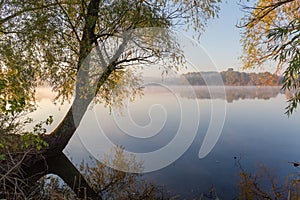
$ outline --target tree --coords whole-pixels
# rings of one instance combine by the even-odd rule
[[[226,71],[221,71],[220,73],[216,72],[196,72],[183,74],[181,75],[182,79],[186,80],[189,84],[194,85],[206,85],[209,80],[210,85],[211,84],[218,85],[241,86],[254,85],[263,86],[276,86],[280,85],[280,77],[275,74],[272,74],[268,72],[258,73],[248,73],[235,71],[231,68]],[[222,78],[222,82],[217,81],[219,74]]]
[[[242,59],[244,63],[244,68],[249,68],[261,65],[267,61],[273,61],[277,62],[277,69],[284,68],[283,79],[283,90],[292,90],[293,94],[288,101],[288,105],[286,108],[286,112],[289,116],[295,110],[300,100],[300,90],[299,92],[300,81],[299,77],[300,71],[300,51],[299,47],[300,39],[300,2],[297,0],[258,0],[253,7],[245,6],[243,7],[248,12],[238,27],[243,28],[241,43],[243,44],[244,52]]]
[[[2,111],[8,113],[19,113],[30,108],[30,104],[34,101],[35,89],[40,84],[47,84],[58,94],[57,99],[63,103],[75,96],[71,107],[59,125],[53,132],[41,136],[47,144],[38,151],[45,158],[55,157],[60,154],[65,147],[76,130],[87,108],[92,101],[99,102],[105,102],[108,106],[117,103],[125,96],[139,92],[139,79],[130,72],[137,68],[149,63],[161,63],[165,72],[171,67],[181,65],[184,60],[179,46],[173,38],[170,30],[177,27],[187,28],[191,27],[197,32],[201,32],[205,26],[208,19],[216,17],[220,0],[187,1],[183,0],[125,0],[117,0],[113,1],[103,0],[52,0],[38,1],[26,0],[22,1],[0,0],[0,100]],[[42,158],[34,156],[27,156],[26,167],[32,166]]]

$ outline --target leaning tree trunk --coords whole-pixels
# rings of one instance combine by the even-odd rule
[[[89,88],[89,77],[87,76],[88,68],[86,68],[86,76],[82,75],[80,80],[77,80],[76,87],[76,94],[75,98],[71,107],[68,111],[64,118],[59,125],[53,132],[43,138],[48,144],[49,146],[43,150],[43,154],[46,158],[55,156],[60,154],[66,146],[76,130],[89,105],[93,98],[94,94],[84,94]],[[85,16],[85,25],[83,29],[83,34],[80,43],[79,56],[77,66],[77,73],[84,72],[81,68],[89,54],[93,48],[96,40],[95,29],[98,17],[100,0],[91,0],[88,5],[87,9],[87,13]],[[80,89],[84,86],[87,90],[83,91]]]
[[[49,146],[42,150],[42,151],[43,156],[47,157],[45,158],[54,157],[62,153],[63,149],[64,149],[75,132],[78,124],[75,123],[79,123],[83,117],[91,101],[91,100],[86,101],[82,101],[82,103],[78,103],[79,100],[75,99],[72,105],[63,119],[56,129],[50,134],[49,135],[45,135],[43,139],[47,142],[48,145]],[[77,122],[74,121],[76,120]]]
[[[95,32],[96,25],[98,17],[100,0],[90,0],[87,10],[87,13],[85,17],[85,25],[83,29],[83,34],[80,42],[79,57],[77,65],[77,77],[75,89],[75,98],[70,109],[68,111],[64,118],[56,129],[50,134],[45,136],[44,139],[49,145],[47,148],[43,149],[42,153],[46,158],[55,156],[60,154],[66,146],[71,138],[75,132],[87,109],[99,89],[104,83],[108,78],[115,68],[115,64],[114,61],[116,61],[122,52],[124,45],[121,45],[117,52],[113,57],[109,64],[105,63],[100,57],[101,63],[102,73],[98,75],[98,79],[95,85],[94,81],[91,81],[89,75],[89,64],[86,60],[94,47],[96,46],[97,42],[97,38]],[[98,56],[102,57],[101,52]]]
[[[49,170],[45,170],[45,164],[53,168],[52,158],[58,158],[62,156],[62,152],[75,132],[89,105],[93,99],[96,91],[94,93],[84,94],[88,90],[82,91],[79,89],[83,86],[89,86],[89,76],[82,76],[80,81],[76,85],[76,95],[72,105],[61,122],[55,130],[49,134],[44,136],[43,138],[48,144],[48,146],[43,148],[40,152],[40,156],[28,156],[23,163],[24,179],[31,179],[32,181],[36,181],[47,173],[49,173]],[[99,6],[100,0],[90,0],[90,1],[87,7],[87,12],[85,16],[85,25],[83,29],[83,34],[80,43],[79,55],[77,67],[77,72],[79,72],[82,65],[94,46],[96,40],[95,31],[96,23],[98,18]],[[114,68],[108,67],[100,77],[98,85],[102,85]],[[68,179],[64,178],[64,172],[56,170],[57,174],[63,178],[72,189],[73,183]],[[33,179],[33,173],[36,173]],[[81,183],[85,182],[83,178]],[[95,193],[91,192],[90,194],[94,195]],[[67,165],[71,166],[71,162]],[[73,167],[73,171],[77,168]]]

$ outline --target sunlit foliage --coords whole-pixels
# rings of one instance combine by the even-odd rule
[[[134,94],[140,94],[140,79],[133,73],[137,67],[149,67],[144,64],[160,64],[163,72],[183,64],[184,60],[181,49],[171,32],[175,28],[188,30],[193,28],[198,36],[205,27],[208,20],[217,16],[220,0],[203,0],[199,1],[177,0],[52,0],[37,1],[27,0],[22,1],[8,0],[0,0],[0,105],[1,113],[14,115],[31,109],[34,104],[36,88],[41,84],[47,84],[57,95],[57,101],[74,100],[73,104],[60,124],[52,133],[40,137],[33,134],[25,135],[25,147],[34,147],[34,152],[25,153],[23,157],[14,156],[10,163],[15,163],[18,168],[21,164],[33,163],[41,160],[39,156],[44,157],[57,155],[61,153],[74,133],[88,106],[93,100],[103,102],[109,106],[120,103],[123,98],[127,97],[134,98]],[[14,175],[19,183],[24,182],[19,177],[21,170],[17,170]],[[36,130],[44,132],[43,128],[38,126]],[[19,142],[23,136],[15,135]],[[31,162],[24,163],[25,158]],[[5,142],[3,147],[11,142]],[[98,60],[94,61],[96,55]],[[34,143],[29,142],[34,139]],[[16,153],[8,151],[7,153]]]
[[[266,61],[276,61],[278,69],[283,68],[284,70],[283,89],[287,90],[291,90],[295,93],[288,101],[289,105],[286,107],[288,115],[292,113],[300,101],[299,84],[300,78],[299,80],[300,52],[299,46],[300,40],[300,2],[297,0],[258,0],[254,6],[245,6],[244,9],[248,12],[242,21],[240,25],[243,29],[241,41],[244,48],[244,53],[242,57],[245,68],[249,68],[262,65]]]
[[[95,8],[99,17],[95,19],[88,19],[87,15],[91,12],[88,7],[89,1],[72,0],[68,1],[57,0],[37,1],[24,0],[19,2],[7,0],[2,0],[0,4],[0,63],[2,72],[0,80],[6,91],[1,93],[5,101],[29,102],[34,99],[35,88],[39,84],[47,82],[62,100],[70,99],[74,92],[75,83],[78,71],[83,61],[90,52],[92,47],[99,45],[109,51],[114,51],[118,48],[111,43],[111,38],[121,38],[128,30],[152,27],[171,29],[175,27],[192,28],[198,32],[203,30],[208,19],[216,17],[219,9],[218,4],[221,0],[210,0],[196,1],[176,0],[126,1],[122,0],[110,1],[103,0],[99,2],[99,7]],[[152,43],[144,41],[143,45],[139,44],[132,48],[130,54],[126,51],[122,52],[115,61],[119,64],[113,67],[117,74],[126,63],[130,69],[135,62],[146,61],[152,61],[169,53],[176,53],[173,45],[169,42]],[[90,41],[84,40],[84,29],[88,23],[92,23],[95,21],[95,31]],[[110,96],[98,95],[104,98],[103,101],[107,101]],[[83,52],[83,45],[91,46]],[[106,88],[113,85],[106,84]],[[108,56],[108,60],[113,59]]]

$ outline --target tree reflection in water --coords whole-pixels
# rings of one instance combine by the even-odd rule
[[[244,169],[240,163],[240,158],[236,163],[240,169],[239,177],[240,177],[238,185],[239,192],[238,199],[241,200],[257,200],[261,199],[278,200],[296,200],[300,199],[300,181],[299,174],[292,174],[284,179],[284,178],[280,177],[276,177],[275,173],[268,167],[264,165],[259,165],[254,172],[248,172]]]
[[[180,95],[183,97],[189,98],[206,99],[224,99],[224,98],[230,103],[234,101],[234,100],[247,99],[262,99],[266,100],[272,98],[274,98],[279,94],[283,92],[279,89],[282,87],[278,86],[261,86],[263,87],[255,86],[226,86],[223,88],[219,86],[208,86],[210,87],[202,86],[192,86],[194,87],[188,89],[193,89],[193,92],[192,92],[185,88],[181,90],[180,91]],[[224,90],[225,88],[226,96],[224,96],[224,95]]]
[[[84,161],[80,164],[79,169],[75,168],[66,156],[62,155],[49,163],[48,173],[54,174],[58,176],[48,175],[40,179],[39,186],[31,196],[35,199],[97,199],[171,199],[166,194],[162,194],[161,188],[143,180],[140,173],[129,173],[116,170],[106,166],[110,165],[116,168],[120,167],[124,168],[133,169],[136,171],[142,170],[142,163],[137,163],[134,156],[125,156],[121,147],[116,147],[105,157],[104,161],[100,162],[92,158],[90,158],[88,162]]]

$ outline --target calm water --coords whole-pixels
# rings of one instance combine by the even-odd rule
[[[65,152],[75,164],[91,156],[101,157],[103,148],[106,144],[100,139],[103,132],[112,143],[124,146],[125,150],[137,153],[145,153],[159,150],[168,144],[176,135],[182,121],[185,120],[184,135],[193,134],[188,124],[193,125],[195,120],[199,123],[196,130],[196,135],[190,146],[179,159],[162,169],[144,174],[144,178],[164,186],[165,190],[172,194],[177,194],[184,198],[199,197],[201,193],[208,192],[210,187],[214,186],[220,199],[231,199],[236,196],[239,168],[236,164],[237,157],[245,170],[252,173],[257,165],[264,164],[272,169],[280,179],[292,173],[299,172],[288,161],[300,161],[299,149],[300,139],[300,128],[299,124],[300,116],[297,112],[288,118],[283,112],[286,105],[286,96],[280,93],[278,87],[260,88],[252,87],[226,88],[226,98],[222,95],[222,91],[217,87],[210,90],[211,94],[203,87],[186,88],[182,86],[167,88],[154,86],[145,89],[145,95],[130,103],[121,112],[110,110],[102,105],[97,105],[87,112],[76,133],[65,150]],[[201,159],[197,157],[210,123],[216,123],[212,120],[221,118],[212,117],[214,112],[221,116],[226,111],[224,124],[220,137],[208,155]],[[55,122],[53,128],[57,124],[67,109],[68,104],[59,108],[51,103],[50,97],[42,94],[39,98],[39,110],[32,116],[40,120],[50,115],[54,115]],[[187,113],[195,113],[195,109],[199,113],[200,119]],[[172,146],[174,152],[182,146]],[[220,113],[212,110],[221,107]],[[173,155],[165,155],[166,160]],[[161,160],[157,160],[154,164],[158,164]]]

